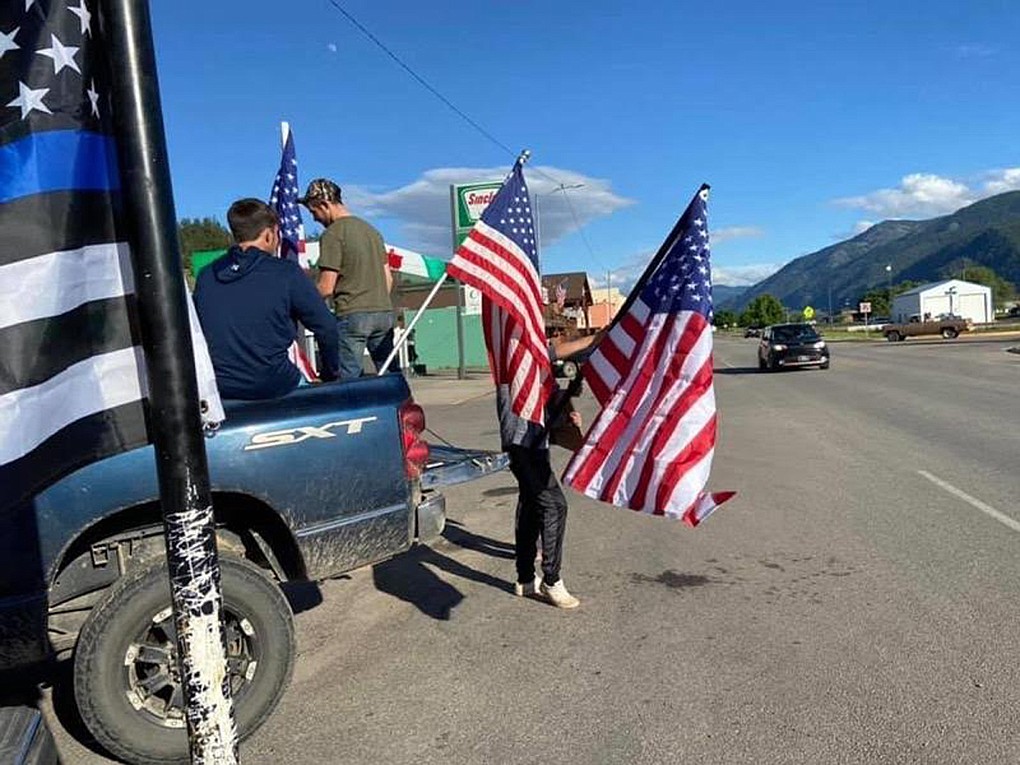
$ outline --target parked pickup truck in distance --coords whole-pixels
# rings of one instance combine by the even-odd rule
[[[886,324],[883,329],[886,339],[891,342],[903,341],[908,337],[930,336],[939,335],[947,340],[955,338],[962,332],[969,332],[974,328],[970,320],[954,317],[941,317],[937,319],[923,320],[915,314],[908,323]]]
[[[445,499],[437,489],[501,470],[508,462],[503,454],[445,446],[432,449],[424,442],[425,418],[401,374],[391,374],[302,388],[274,401],[225,402],[226,420],[206,438],[221,574],[228,674],[240,737],[250,734],[271,714],[290,678],[295,655],[293,616],[280,584],[323,579],[400,554],[415,544],[436,541],[445,526]],[[85,725],[104,748],[127,763],[187,763],[188,748],[153,447],[148,445],[82,467],[30,499],[10,502],[0,492],[0,671],[25,675],[28,665],[52,658],[72,660],[74,700]]]

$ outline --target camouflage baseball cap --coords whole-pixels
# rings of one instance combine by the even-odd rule
[[[342,192],[340,187],[332,181],[324,178],[319,178],[310,182],[304,196],[298,199],[298,202],[307,206],[309,203],[322,202],[334,202],[338,203],[342,202]]]

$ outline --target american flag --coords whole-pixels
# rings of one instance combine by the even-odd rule
[[[568,485],[593,498],[646,513],[677,517],[694,527],[733,493],[706,493],[715,444],[717,420],[713,383],[711,319],[712,315],[709,231],[707,224],[707,187],[703,187],[691,202],[671,236],[658,267],[634,287],[637,296],[599,344],[582,370],[602,409],[563,476]]]
[[[523,420],[544,424],[544,408],[555,384],[549,359],[543,316],[543,294],[539,274],[534,225],[528,191],[522,171],[523,160],[518,159],[503,185],[459,248],[447,268],[448,275],[482,292],[482,321],[495,385],[508,385],[510,395],[511,411]]]
[[[297,175],[297,163],[292,131],[287,127],[279,170],[274,180],[269,203],[276,211],[280,219],[281,239],[280,257],[295,261],[302,265],[301,256],[305,251],[305,234],[298,200],[299,190]]]
[[[299,188],[297,174],[297,163],[292,132],[288,124],[284,123],[285,138],[278,172],[274,180],[269,203],[277,213],[280,221],[281,242],[279,257],[295,261],[304,268],[305,236],[298,198]],[[303,349],[300,340],[303,329],[296,327],[298,336],[288,350],[288,357],[297,367],[305,381],[310,382],[318,380],[318,376],[314,366]]]
[[[147,443],[146,412],[147,386],[139,334],[134,283],[117,159],[117,146],[110,93],[110,64],[101,27],[87,3],[25,1],[0,4],[0,286],[0,518],[9,505],[21,503],[67,473],[90,462]],[[192,311],[193,340],[199,363],[199,386],[211,408],[223,416],[205,346]]]
[[[557,284],[555,290],[555,295],[557,308],[562,311],[565,305],[567,294],[567,290],[565,286],[565,280]]]

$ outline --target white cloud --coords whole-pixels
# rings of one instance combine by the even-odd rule
[[[648,251],[628,257],[623,263],[612,270],[609,280],[611,286],[620,290],[623,294],[627,294],[633,287],[655,255],[655,251]],[[593,289],[605,289],[607,285],[606,275],[602,273],[594,274],[589,272],[589,280]]]
[[[976,182],[965,182],[927,173],[916,173],[905,176],[897,188],[885,188],[863,195],[837,199],[834,203],[841,207],[864,210],[884,218],[929,217],[948,214],[986,197],[1012,190],[1020,189],[1020,167],[991,170],[981,175]]]
[[[740,238],[757,238],[765,235],[764,230],[758,227],[750,226],[739,226],[735,227],[727,227],[711,230],[711,241],[712,245],[717,245],[724,242]]]
[[[750,286],[759,282],[779,270],[786,263],[759,263],[724,267],[712,266],[712,275],[713,283],[722,286]],[[641,276],[654,255],[654,251],[646,251],[626,258],[622,264],[611,271],[611,286],[620,289],[622,293],[627,294]],[[606,275],[602,273],[589,273],[589,280],[593,289],[605,289],[607,284]]]
[[[998,194],[1020,189],[1020,167],[1015,167],[991,171],[985,175],[983,187],[986,196]]]
[[[956,56],[962,59],[987,58],[997,55],[999,49],[983,44],[960,44],[955,49]]]
[[[426,171],[416,180],[394,190],[379,192],[358,186],[344,187],[344,197],[356,211],[371,217],[392,218],[400,222],[402,245],[434,252],[447,252],[451,246],[449,184],[503,179],[510,168],[466,168],[437,168]],[[534,205],[538,209],[542,245],[548,246],[581,226],[629,205],[634,202],[614,193],[608,180],[593,178],[577,172],[549,166],[526,169],[526,177]],[[556,190],[560,183],[567,187],[583,183],[580,188]]]
[[[863,219],[856,222],[851,229],[843,232],[833,234],[831,238],[835,241],[842,241],[851,239],[863,233],[875,225],[876,221]]]
[[[712,270],[714,283],[721,286],[750,286],[759,282],[775,273],[783,267],[784,263],[761,263],[739,266],[719,267],[713,265]]]
[[[334,54],[338,52],[338,46],[334,43],[328,43],[326,47],[330,52]]]
[[[878,190],[865,195],[838,199],[834,202],[841,207],[865,210],[887,218],[900,218],[908,216],[932,216],[950,213],[977,200],[974,194],[965,184],[932,174],[916,173],[904,177],[898,188]]]

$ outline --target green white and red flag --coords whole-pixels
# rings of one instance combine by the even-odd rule
[[[442,277],[446,271],[447,262],[438,258],[430,257],[414,251],[392,245],[385,244],[390,270],[427,279],[434,282]]]

